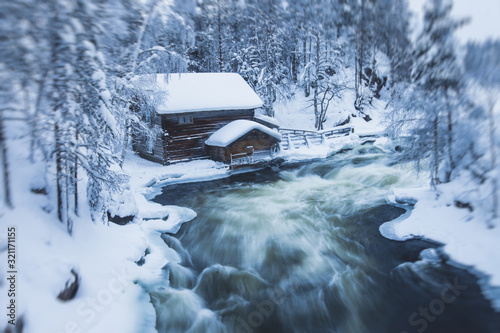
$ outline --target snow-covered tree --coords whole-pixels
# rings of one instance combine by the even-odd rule
[[[475,151],[481,152],[470,157],[470,164],[465,166],[468,169],[477,177],[480,184],[491,184],[491,191],[488,191],[491,197],[491,217],[489,225],[491,227],[498,223],[499,213],[499,193],[500,175],[498,172],[498,148],[500,145],[499,135],[497,130],[498,118],[497,110],[500,103],[500,61],[497,54],[500,50],[500,42],[496,41],[487,41],[482,44],[471,43],[467,47],[467,52],[464,60],[467,73],[467,77],[470,82],[468,87],[475,99],[476,109],[470,122],[471,127],[485,129],[475,133],[469,137],[470,144],[476,146]],[[481,148],[481,140],[484,143]]]
[[[35,9],[35,3],[31,1],[24,1],[20,2],[0,2],[0,135],[1,170],[3,189],[3,200],[8,207],[13,207],[12,190],[10,185],[9,158],[9,140],[6,130],[10,125],[20,121],[26,121],[30,129],[32,146],[31,153],[33,150],[36,120],[30,113],[32,106],[30,102],[30,85],[33,80],[38,80],[40,75],[37,64],[38,57],[41,53],[36,50],[34,36],[37,31],[33,23],[40,20],[39,14]],[[34,154],[30,153],[31,159]]]
[[[347,84],[341,80],[342,75],[337,75],[343,68],[342,50],[340,45],[333,46],[321,41],[321,37],[318,33],[315,38],[316,43],[314,45],[315,55],[312,57],[307,69],[310,76],[312,93],[310,99],[315,115],[315,127],[318,131],[324,129],[323,125],[326,121],[327,112],[331,101],[335,98],[340,98],[341,92],[347,89]]]
[[[2,116],[9,114],[1,119],[1,129],[5,126],[5,121],[26,121],[31,137],[31,161],[44,165],[47,180],[54,179],[54,187],[49,184],[41,191],[56,201],[57,215],[71,233],[73,216],[78,214],[82,180],[87,180],[87,193],[90,205],[101,217],[106,207],[102,200],[106,193],[118,190],[125,179],[116,165],[124,142],[121,135],[125,117],[115,117],[128,114],[117,92],[115,84],[123,73],[123,68],[134,58],[132,53],[122,59],[111,51],[108,43],[122,42],[121,47],[125,48],[134,40],[127,37],[128,30],[107,29],[111,27],[122,27],[132,23],[123,21],[141,12],[136,6],[125,10],[125,1],[117,0],[108,2],[75,0],[71,1],[52,0],[41,3],[27,0],[2,4],[2,13],[6,19],[0,21],[9,37],[0,39],[2,57],[0,62],[2,83],[0,97],[3,103]],[[8,144],[7,140],[0,140],[2,144],[3,165],[8,166]],[[8,185],[8,168],[4,168],[2,174],[7,179],[4,183]],[[8,110],[15,103],[18,114],[14,116],[14,109]],[[78,170],[84,171],[87,177],[82,177]],[[110,19],[111,13],[119,15]]]
[[[442,0],[430,0],[425,9],[423,27],[414,47],[411,71],[411,84],[404,96],[401,110],[396,107],[396,112],[402,111],[399,118],[392,124],[399,129],[405,129],[412,137],[412,149],[408,151],[411,158],[419,160],[430,157],[432,161],[431,180],[433,184],[451,181],[456,164],[454,148],[455,126],[460,106],[459,102],[463,87],[462,80],[463,72],[455,50],[456,46],[452,33],[465,22],[451,18],[450,14],[452,6],[450,1]]]

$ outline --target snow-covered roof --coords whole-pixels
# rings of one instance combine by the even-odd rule
[[[221,147],[226,147],[235,141],[242,136],[255,129],[263,132],[281,141],[281,137],[280,133],[256,122],[247,120],[236,120],[226,125],[211,135],[205,143],[207,145]]]
[[[263,102],[248,84],[244,80],[239,74],[233,73],[175,73],[171,74],[156,74],[156,82],[162,90],[164,89],[168,94],[164,103],[155,107],[158,114],[220,110],[233,110],[254,109],[262,106]]]
[[[268,123],[275,126],[275,127],[279,127],[279,123],[277,119],[275,118],[260,114],[259,115],[255,115],[255,118]]]

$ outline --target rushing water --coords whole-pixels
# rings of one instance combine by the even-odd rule
[[[278,170],[271,169],[236,176],[218,181],[165,187],[155,201],[164,204],[174,204],[194,209],[199,217],[184,225],[176,235],[161,235],[165,243],[176,251],[181,259],[179,263],[169,263],[164,269],[169,283],[149,291],[157,313],[157,327],[160,332],[432,332],[500,332],[500,318],[481,295],[476,279],[468,273],[447,264],[436,244],[423,240],[397,242],[384,239],[378,231],[379,224],[396,218],[406,211],[401,208],[386,205],[385,197],[392,187],[416,187],[420,182],[408,167],[391,164],[389,157],[376,147],[364,146],[324,160]],[[425,259],[420,259],[420,253],[425,249]]]

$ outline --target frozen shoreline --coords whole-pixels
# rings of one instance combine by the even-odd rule
[[[479,279],[479,284],[486,299],[490,300],[494,310],[500,313],[500,254],[496,251],[500,232],[499,228],[488,229],[483,216],[479,213],[465,208],[457,208],[454,203],[453,188],[457,184],[445,184],[438,188],[440,196],[436,199],[436,191],[427,188],[400,190],[394,190],[394,194],[387,197],[388,203],[399,207],[403,202],[414,206],[406,213],[394,220],[382,224],[379,228],[380,233],[386,238],[397,241],[404,241],[416,238],[424,238],[444,244],[442,250],[449,258],[450,264],[468,271]]]

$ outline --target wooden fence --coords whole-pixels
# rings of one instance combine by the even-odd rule
[[[321,144],[325,143],[327,139],[349,135],[352,130],[352,126],[343,126],[332,129],[319,131],[306,130],[292,129],[280,128],[279,131],[282,136],[281,146],[283,150],[288,150],[298,148],[302,146],[308,147],[321,145]]]

